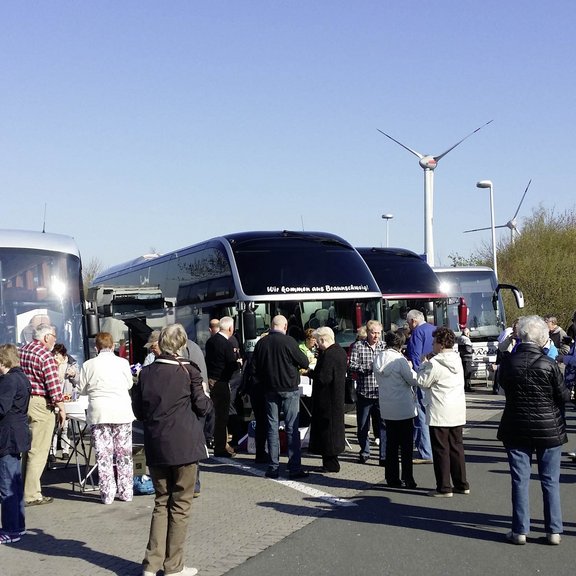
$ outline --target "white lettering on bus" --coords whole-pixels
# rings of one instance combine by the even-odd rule
[[[368,285],[353,285],[353,284],[342,286],[327,285],[323,286],[314,286],[310,287],[306,286],[268,286],[266,289],[267,293],[278,293],[280,292],[284,294],[310,293],[311,292],[315,293],[336,292],[368,292],[369,288]]]

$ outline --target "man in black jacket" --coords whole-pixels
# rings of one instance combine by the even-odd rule
[[[259,340],[255,347],[253,359],[255,376],[262,386],[265,396],[267,419],[267,434],[270,465],[265,476],[272,478],[279,478],[279,415],[283,412],[288,446],[288,472],[291,479],[305,478],[309,475],[301,468],[301,448],[299,426],[299,410],[300,394],[299,390],[300,376],[299,370],[308,368],[309,362],[305,354],[300,350],[297,341],[287,335],[288,321],[283,315],[277,315],[272,319],[270,332],[266,337]]]
[[[230,381],[239,366],[233,344],[230,339],[234,331],[234,319],[226,316],[220,319],[219,331],[209,338],[205,345],[206,362],[210,394],[214,407],[214,455],[220,457],[235,457],[236,453],[227,443],[228,429],[227,431],[230,403]]]

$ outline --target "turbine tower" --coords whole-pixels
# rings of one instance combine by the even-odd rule
[[[468,138],[493,121],[494,120],[490,120],[463,138],[444,152],[436,156],[422,154],[408,147],[388,134],[379,129],[379,132],[405,149],[419,158],[419,163],[424,171],[424,219],[425,237],[424,250],[427,262],[430,266],[434,266],[433,214],[434,175],[434,171],[440,159],[441,159]]]
[[[517,222],[516,218],[519,212],[527,192],[531,184],[531,180],[530,180],[523,194],[520,202],[513,217],[506,224],[495,226],[495,228],[509,228],[511,233],[511,244],[513,245],[515,241],[515,235],[520,235],[520,232],[517,227]],[[463,231],[466,233],[480,231],[490,230],[490,226],[485,228],[474,229]]]

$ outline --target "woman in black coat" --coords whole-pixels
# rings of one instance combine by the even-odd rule
[[[323,462],[322,472],[340,472],[340,466],[338,455],[345,450],[344,402],[345,394],[345,383],[347,367],[347,355],[343,348],[335,342],[334,333],[330,327],[320,327],[314,333],[320,351],[317,363],[312,375],[313,379],[312,392],[312,412],[309,450],[313,453],[321,454]]]
[[[181,324],[173,324],[162,329],[159,338],[160,354],[152,364],[143,368],[139,375],[139,382],[133,391],[133,410],[137,418],[143,421],[145,453],[155,490],[155,502],[150,529],[149,539],[143,563],[143,576],[152,576],[161,570],[168,574],[196,574],[195,568],[184,568],[184,551],[197,473],[197,462],[207,457],[203,428],[203,417],[210,408],[211,401],[204,391],[201,373],[196,365],[181,357],[178,353],[187,345],[187,335]]]
[[[560,543],[560,534],[563,530],[559,482],[562,445],[567,442],[564,419],[562,415],[564,403],[570,397],[557,364],[545,355],[543,349],[549,338],[547,325],[540,316],[527,316],[519,319],[516,332],[521,342],[513,352],[504,357],[499,367],[500,385],[505,391],[506,403],[498,432],[498,439],[502,441],[507,452],[512,480],[512,506],[513,510],[512,529],[507,535],[508,540],[516,544],[525,544],[530,527],[530,514],[529,491],[532,457],[535,451],[543,496],[544,508],[544,520],[548,543],[555,545]]]

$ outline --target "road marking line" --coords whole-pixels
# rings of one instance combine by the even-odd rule
[[[357,504],[346,499],[337,497],[331,494],[327,493],[305,484],[294,480],[284,479],[269,479],[265,477],[265,472],[259,469],[240,463],[234,462],[227,458],[212,457],[211,458],[222,464],[228,465],[249,473],[256,476],[261,477],[286,486],[307,495],[324,501],[335,506],[348,507],[357,506]]]

